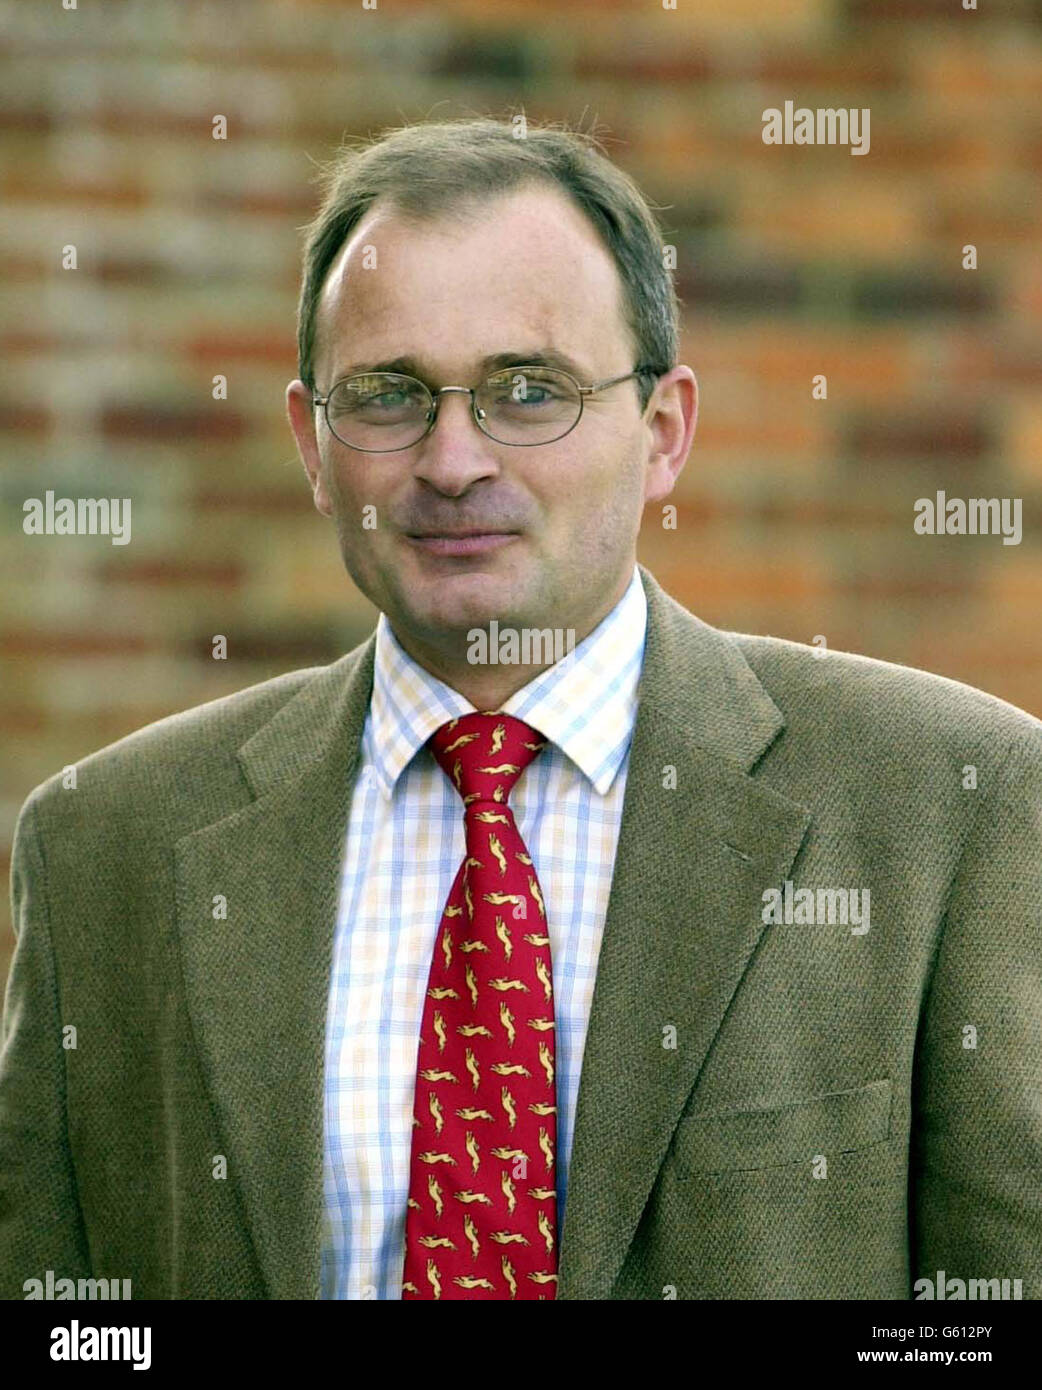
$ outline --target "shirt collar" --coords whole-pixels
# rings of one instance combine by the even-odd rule
[[[646,632],[647,601],[636,565],[629,584],[617,604],[581,643],[511,696],[501,710],[526,721],[561,749],[582,771],[601,795],[606,793],[626,756],[635,722]],[[390,798],[399,775],[440,725],[475,709],[465,697],[417,664],[400,645],[385,614],[381,613],[377,622],[373,688],[364,738],[365,752],[385,797]]]

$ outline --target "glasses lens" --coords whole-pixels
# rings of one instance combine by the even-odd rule
[[[391,451],[408,447],[419,440],[426,430],[432,399],[426,387],[411,377],[388,373],[368,373],[351,377],[339,383],[332,391],[327,406],[327,418],[333,433],[344,443],[359,449],[376,452]]]
[[[567,433],[574,427],[581,413],[582,401],[577,385],[566,373],[541,367],[507,369],[488,378],[476,394],[476,406],[483,412],[482,427],[489,436],[503,443],[529,445],[551,442]]]

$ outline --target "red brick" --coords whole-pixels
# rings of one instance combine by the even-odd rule
[[[241,584],[244,572],[242,564],[236,561],[209,561],[200,558],[171,560],[159,558],[147,560],[128,560],[112,558],[99,562],[97,572],[101,578],[135,586],[176,587],[202,586],[211,588],[234,589]]]
[[[136,440],[153,443],[201,441],[237,441],[245,434],[244,421],[227,402],[213,401],[211,409],[179,409],[158,403],[154,406],[139,405],[111,406],[102,410],[101,431],[105,438],[115,440]]]

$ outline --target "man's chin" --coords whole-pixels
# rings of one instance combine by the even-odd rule
[[[491,584],[478,586],[436,586],[415,602],[407,604],[431,632],[462,635],[475,628],[487,629],[492,619],[504,624],[515,607],[519,596],[514,586]]]
[[[491,621],[496,620],[501,626],[512,622],[513,616],[526,608],[526,587],[519,582],[519,576],[486,572],[439,576],[410,590],[400,589],[400,603],[432,635],[465,637],[472,630],[478,628],[487,630]]]

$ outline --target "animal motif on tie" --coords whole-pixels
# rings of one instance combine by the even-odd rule
[[[509,928],[501,917],[497,915],[495,919],[495,933],[496,937],[503,945],[506,959],[509,963],[511,957],[513,948]]]
[[[489,848],[491,853],[498,863],[501,876],[505,876],[508,868],[507,860],[500,841],[495,836],[490,834],[489,839]]]
[[[513,1045],[516,1034],[516,1030],[514,1024],[514,1016],[505,1001],[500,1004],[499,1015],[500,1021],[507,1036],[508,1045]]]
[[[432,1091],[429,1095],[429,1110],[434,1120],[436,1133],[440,1136],[444,1123],[444,1116],[441,1103],[436,1094]]]
[[[537,880],[533,877],[529,875],[528,880],[529,889],[537,904],[541,917],[545,918],[545,910],[541,892]]]
[[[426,1248],[431,1249],[438,1248],[455,1249],[456,1247],[453,1241],[448,1237],[425,1236],[421,1238],[420,1243]]]
[[[528,1155],[523,1149],[500,1147],[491,1151],[494,1156],[503,1160],[519,1160],[527,1165],[528,1159]]]
[[[539,1131],[539,1146],[544,1156],[548,1172],[553,1166],[554,1162],[554,1156],[547,1129],[541,1127]]]
[[[459,1117],[469,1122],[477,1120],[493,1120],[492,1114],[486,1109],[469,1107],[457,1109],[455,1113]]]
[[[548,1255],[552,1252],[555,1242],[555,1238],[553,1230],[545,1214],[546,1213],[540,1212],[538,1218],[538,1229],[544,1240],[546,1247],[546,1251]]]
[[[501,1174],[501,1189],[506,1200],[509,1215],[513,1215],[517,1202],[514,1184],[505,1169]]]
[[[538,980],[543,985],[545,997],[548,1003],[552,997],[552,979],[549,969],[545,964],[542,959],[538,959],[535,965],[535,973]]]
[[[480,1069],[473,1053],[471,1049],[467,1048],[465,1056],[465,1062],[466,1068],[472,1079],[474,1091],[478,1090],[480,1083]]]
[[[517,1119],[515,1102],[508,1088],[504,1085],[501,1092],[501,1101],[502,1107],[508,1118],[511,1130],[515,1128]]]
[[[455,751],[458,748],[463,747],[480,737],[478,733],[462,734],[444,749],[446,753]]]
[[[479,1149],[476,1141],[473,1132],[468,1131],[466,1137],[465,1148],[472,1161],[472,1170],[473,1174],[477,1174],[480,1164],[480,1158]]]
[[[470,1215],[466,1214],[463,1221],[463,1227],[465,1236],[471,1248],[472,1254],[476,1260],[480,1251],[480,1243],[474,1222]]]
[[[434,1205],[435,1213],[439,1219],[443,1211],[442,1189],[432,1173],[428,1178],[428,1193]],[[421,1206],[417,1203],[416,1209],[423,1211]]]
[[[457,717],[438,730],[429,745],[457,799],[464,824],[465,849],[439,920],[432,923],[432,948],[419,1028],[402,1292],[404,1298],[443,1299],[542,1300],[555,1297],[557,1276],[556,1109],[551,911],[532,856],[519,831],[511,802],[518,780],[547,743],[532,726],[500,712],[485,711]],[[510,924],[527,920],[534,925],[521,936]]]

